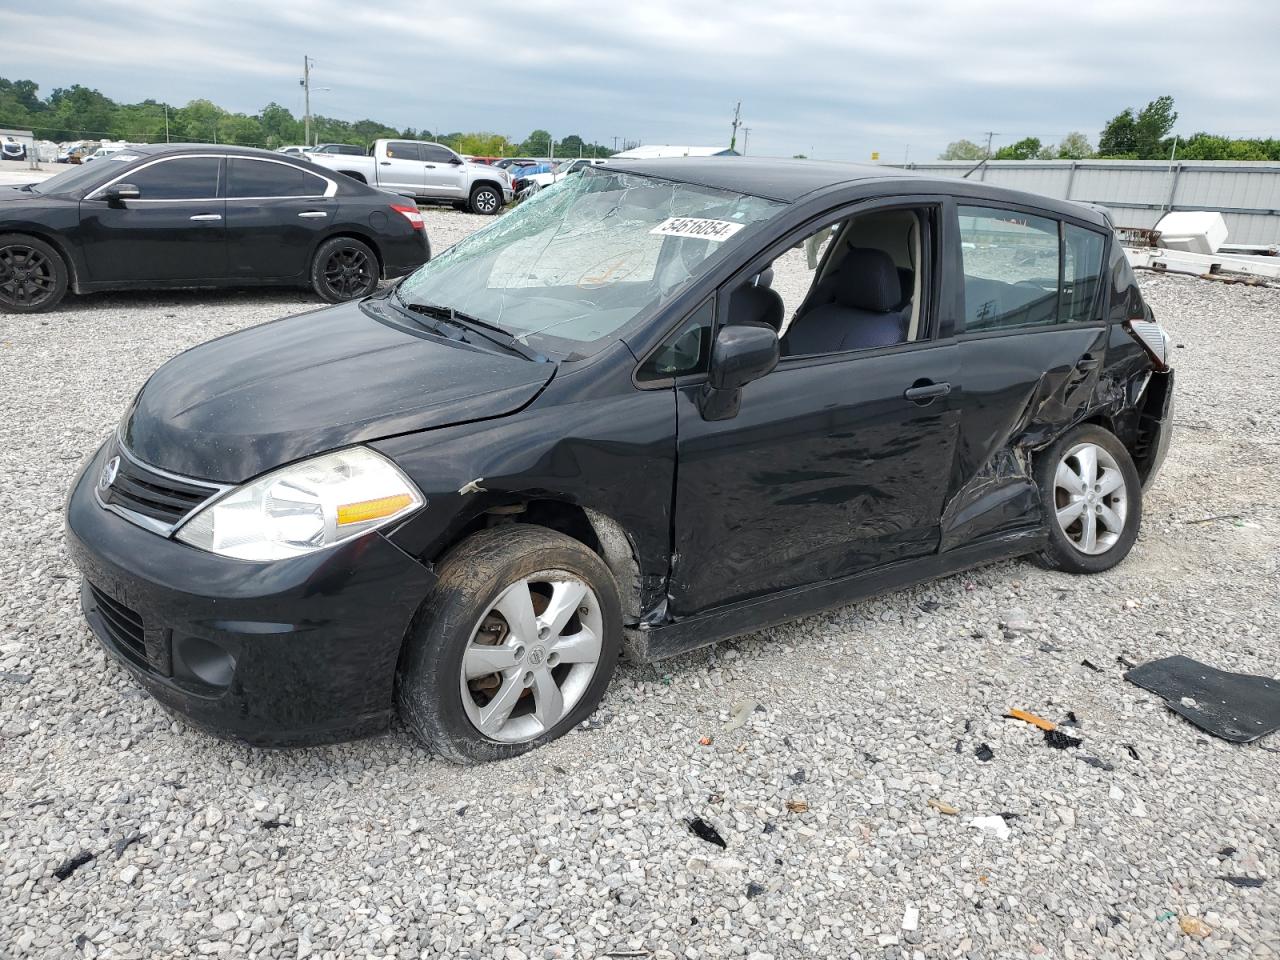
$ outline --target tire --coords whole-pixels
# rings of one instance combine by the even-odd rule
[[[53,309],[64,297],[68,288],[69,272],[66,263],[56,248],[38,238],[22,234],[0,234],[0,311],[16,313],[31,313]]]
[[[483,215],[495,215],[502,209],[502,196],[498,189],[488,184],[479,184],[471,192],[469,205],[471,212]]]
[[[1142,513],[1142,484],[1129,452],[1114,434],[1099,426],[1086,423],[1071,430],[1035,458],[1034,472],[1049,533],[1048,546],[1035,558],[1045,567],[1074,574],[1099,573],[1110,569],[1126,558],[1138,536]],[[1093,483],[1084,482],[1092,475]]]
[[[430,751],[457,764],[470,764],[513,757],[562,736],[588,717],[602,698],[621,654],[621,609],[615,580],[601,558],[581,543],[555,531],[533,525],[509,524],[477,533],[461,543],[439,565],[439,580],[426,598],[408,638],[397,669],[396,696],[401,719]],[[566,612],[559,631],[541,619],[555,603]],[[527,629],[510,629],[522,609],[521,598],[529,598]],[[586,588],[580,599],[571,586]],[[508,619],[498,607],[516,612]],[[560,703],[547,685],[553,681]],[[492,665],[497,672],[476,674]],[[539,714],[558,706],[559,713]],[[464,659],[471,677],[464,676]]]
[[[373,250],[360,240],[348,237],[334,237],[321,244],[313,258],[310,274],[312,288],[321,299],[329,303],[339,303],[367,296],[377,288],[380,276],[380,268]]]

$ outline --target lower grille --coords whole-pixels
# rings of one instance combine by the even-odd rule
[[[89,590],[96,607],[110,638],[117,646],[144,666],[148,664],[142,617],[125,605],[116,601],[89,583]]]

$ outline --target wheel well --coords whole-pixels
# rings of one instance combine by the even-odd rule
[[[498,192],[500,200],[503,192],[501,185],[495,181],[489,180],[479,180],[472,183],[471,193],[473,196],[476,190],[483,186],[487,186],[492,188]]]
[[[79,280],[76,265],[68,249],[57,235],[44,233],[38,230],[25,230],[3,231],[15,236],[28,236],[42,241],[48,244],[57,251],[68,272],[68,289],[80,293]]]
[[[313,261],[316,253],[320,246],[332,239],[345,238],[357,240],[369,246],[373,251],[379,266],[379,276],[383,276],[385,272],[383,256],[378,244],[371,237],[350,231],[342,231],[326,236],[318,243],[313,251],[312,257]]]

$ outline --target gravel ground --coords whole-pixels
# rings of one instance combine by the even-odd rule
[[[516,761],[465,770],[425,757],[403,730],[349,745],[271,753],[212,740],[167,715],[102,654],[77,612],[77,577],[61,545],[61,504],[72,475],[153,367],[185,347],[313,304],[303,293],[177,293],[89,297],[37,318],[0,317],[0,678],[0,957],[187,957],[191,956],[532,958],[555,957],[1135,957],[1280,956],[1280,832],[1275,816],[1279,736],[1242,748],[1210,738],[1122,679],[1118,662],[1185,653],[1227,669],[1275,675],[1280,654],[1280,417],[1277,413],[1280,291],[1147,275],[1144,290],[1177,342],[1179,431],[1164,473],[1147,497],[1145,532],[1128,561],[1105,576],[1077,579],[1013,561],[793,623],[648,668],[622,667],[593,726]],[[1051,750],[1032,726],[1001,717],[1011,706],[1078,721],[1079,749]],[[452,211],[427,213],[437,250],[484,221]],[[699,816],[720,831],[724,850],[692,835],[685,823]],[[1263,881],[1260,887],[1235,887],[1224,876]],[[62,880],[60,866],[91,857]],[[1004,814],[985,831],[971,821]]]

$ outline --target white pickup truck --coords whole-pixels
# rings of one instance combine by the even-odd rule
[[[512,199],[511,179],[506,171],[496,167],[468,162],[444,145],[431,142],[380,139],[375,142],[371,156],[304,154],[305,159],[376,187],[427,201],[453,203],[455,207],[486,215],[494,215]]]

